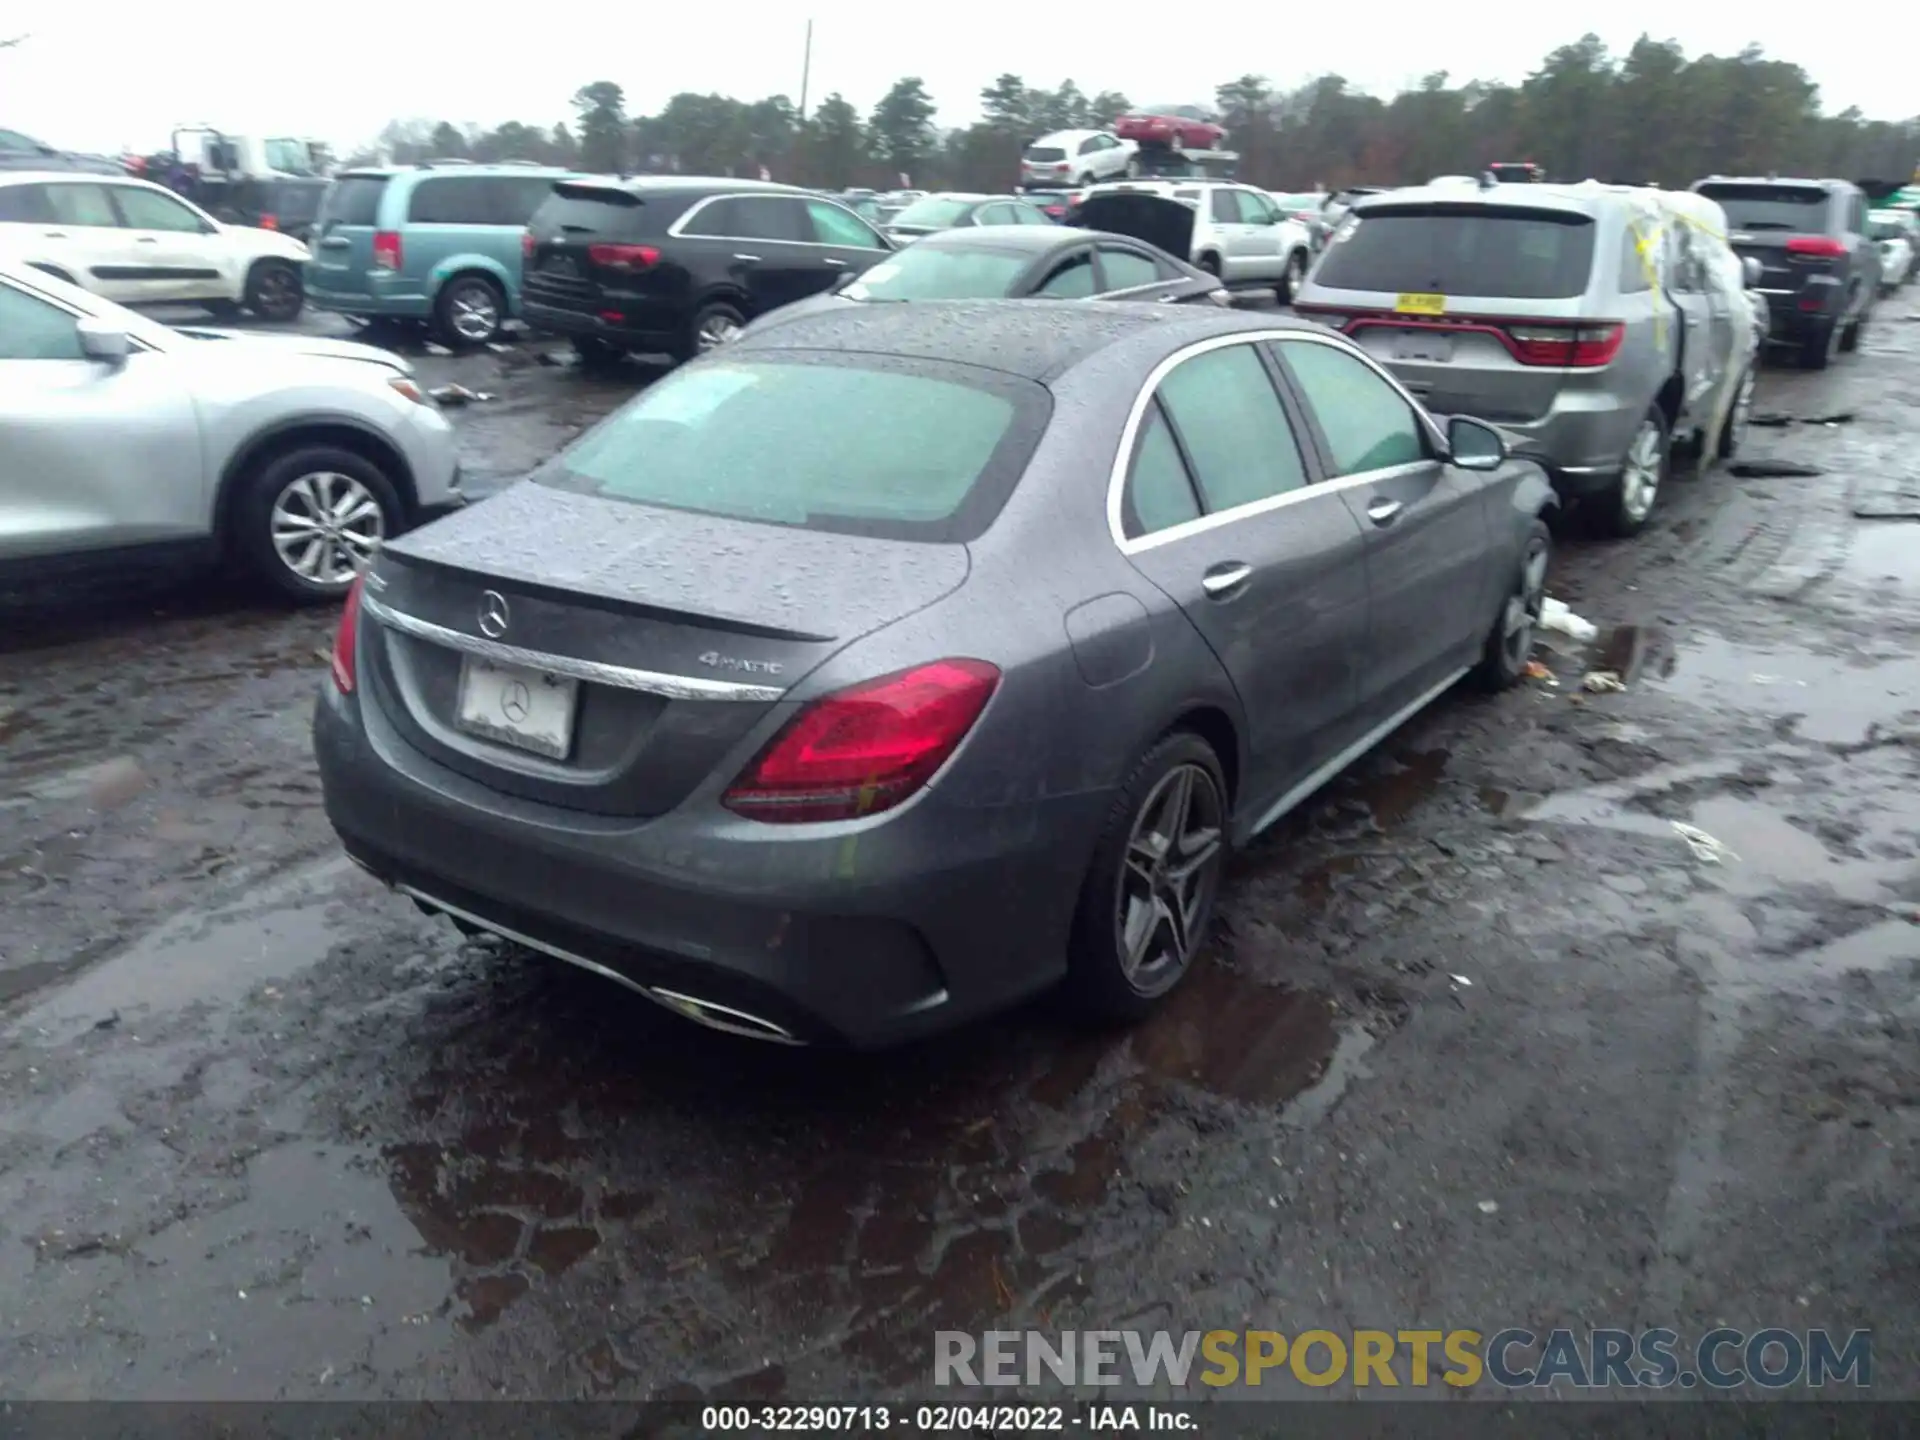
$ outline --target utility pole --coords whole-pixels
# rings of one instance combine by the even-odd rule
[[[807,113],[811,55],[813,32],[813,21],[809,18],[806,23],[802,73],[799,96],[798,115],[799,122],[804,123]]]

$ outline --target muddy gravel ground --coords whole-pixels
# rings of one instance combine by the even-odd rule
[[[0,645],[0,1252],[0,1393],[28,1397],[851,1397],[924,1383],[935,1329],[1313,1327],[1872,1327],[1878,1394],[1920,1391],[1920,927],[1920,326],[1906,297],[1886,302],[1862,350],[1825,373],[1769,372],[1747,457],[1805,461],[1817,477],[1678,477],[1642,540],[1562,546],[1552,589],[1601,634],[1543,646],[1544,677],[1501,699],[1449,696],[1236,862],[1214,948],[1161,1016],[1127,1035],[1077,1034],[1040,1007],[907,1051],[864,1057],[778,1050],[703,1032],[595,980],[426,919],[342,860],[323,817],[306,734],[334,617],[272,610],[218,584],[81,586],[10,607]],[[481,488],[506,482],[657,371],[595,383],[519,344],[467,357],[422,356],[422,373],[484,394],[457,418],[468,472]],[[1617,672],[1623,691],[1584,690],[1592,670]]]

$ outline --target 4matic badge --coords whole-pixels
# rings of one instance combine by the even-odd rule
[[[708,667],[743,673],[779,675],[784,667],[780,663],[745,659],[724,655],[716,651],[709,651],[697,656],[698,662]]]

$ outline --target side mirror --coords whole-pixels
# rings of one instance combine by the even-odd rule
[[[1508,452],[1506,444],[1499,432],[1483,422],[1467,417],[1454,417],[1448,422],[1447,439],[1450,462],[1458,468],[1471,471],[1493,471],[1507,460]]]
[[[1763,266],[1759,260],[1751,256],[1742,257],[1742,272],[1746,288],[1753,289],[1758,288],[1764,273]]]
[[[129,337],[125,331],[111,322],[92,318],[83,318],[77,324],[77,332],[83,354],[89,359],[110,366],[117,366],[125,362],[131,350]]]

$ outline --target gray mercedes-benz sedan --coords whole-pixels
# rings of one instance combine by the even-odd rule
[[[353,859],[425,908],[606,975],[702,1023],[775,1041],[884,1044],[957,1023],[1062,983],[1086,1014],[1142,1016],[1181,979],[1204,941],[1227,850],[1273,822],[1470,671],[1498,689],[1524,673],[1545,586],[1547,475],[1474,420],[1435,421],[1350,340],[1305,322],[1199,306],[939,302],[843,307],[742,338],[654,384],[508,492],[385,546],[349,598],[313,728],[328,815]]]

